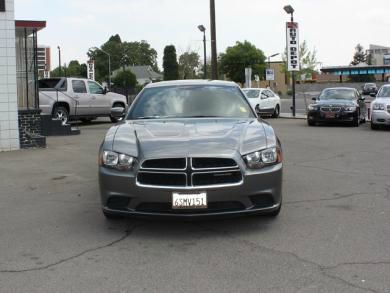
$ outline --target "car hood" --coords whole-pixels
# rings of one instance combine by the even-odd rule
[[[382,103],[388,105],[390,105],[390,98],[388,97],[384,98],[377,98],[372,101],[372,103]]]
[[[317,100],[315,104],[322,106],[325,105],[329,105],[346,106],[356,106],[357,104],[358,103],[354,100],[342,99],[331,99],[327,100]]]
[[[276,145],[276,139],[272,127],[265,123],[256,119],[210,119],[198,119],[146,120],[128,121],[118,126],[112,142],[112,149],[117,152],[143,158],[183,157],[198,156],[230,156],[238,152],[242,155]]]

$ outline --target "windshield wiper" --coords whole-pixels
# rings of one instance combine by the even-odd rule
[[[204,115],[191,115],[187,116],[181,116],[177,118],[224,118],[224,116],[220,116]]]

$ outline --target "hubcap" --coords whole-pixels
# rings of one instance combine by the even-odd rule
[[[55,118],[62,121],[62,125],[66,124],[68,120],[67,114],[65,112],[61,110],[57,110],[55,114]]]

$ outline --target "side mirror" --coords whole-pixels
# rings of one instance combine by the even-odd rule
[[[115,118],[123,118],[125,115],[125,108],[121,107],[115,107],[111,109],[111,116]]]
[[[370,94],[371,97],[376,97],[376,93],[372,92]],[[363,96],[363,98],[364,98],[364,97]]]
[[[103,89],[102,95],[103,93],[105,95],[108,91],[107,87],[105,86]]]

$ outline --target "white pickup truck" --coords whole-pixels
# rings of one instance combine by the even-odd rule
[[[80,78],[50,78],[39,80],[39,101],[42,114],[50,114],[53,118],[61,120],[64,125],[70,120],[75,119],[79,119],[83,121],[90,121],[98,117],[105,116],[110,117],[112,122],[116,123],[119,119],[111,115],[111,109],[120,107],[126,109],[127,107],[127,101],[124,95],[109,92],[98,83],[92,80]]]

